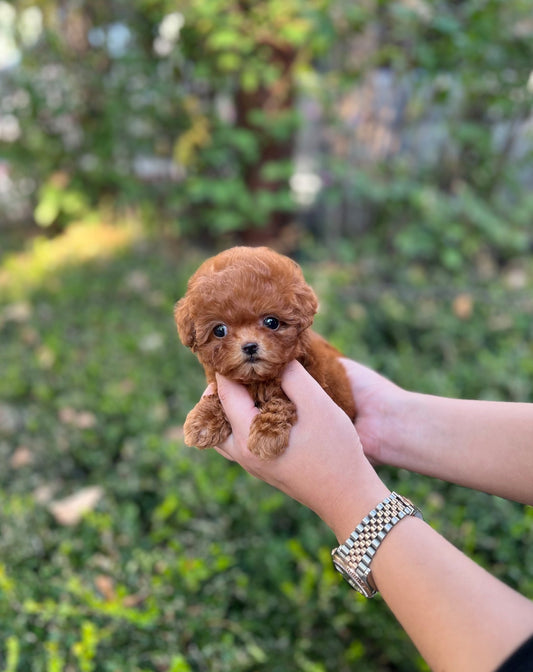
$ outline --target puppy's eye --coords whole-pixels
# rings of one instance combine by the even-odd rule
[[[276,330],[280,327],[280,323],[279,319],[273,316],[268,316],[264,318],[263,323],[268,329],[272,330]]]
[[[218,338],[223,338],[227,335],[228,331],[227,325],[223,324],[217,324],[213,329],[213,334]]]

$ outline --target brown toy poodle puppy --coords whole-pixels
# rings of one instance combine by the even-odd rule
[[[186,294],[175,306],[174,314],[181,341],[195,353],[205,370],[207,380],[216,391],[216,372],[246,386],[260,411],[254,419],[249,436],[249,450],[261,458],[268,459],[280,455],[288,444],[290,431],[297,418],[295,406],[282,391],[280,381],[282,370],[289,361],[297,359],[320,384],[336,403],[354,420],[356,409],[346,374],[339,360],[341,353],[310,328],[318,306],[316,295],[305,281],[300,268],[294,261],[265,247],[234,247],[206,260],[189,280]],[[215,393],[203,397],[187,416],[184,428],[185,444],[202,448],[218,445],[230,435],[231,430],[218,397]]]

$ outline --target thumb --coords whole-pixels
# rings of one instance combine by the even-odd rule
[[[287,365],[282,374],[281,384],[284,391],[287,395],[297,406],[299,418],[303,419],[316,417],[316,413],[321,416],[326,406],[331,403],[331,399],[320,385],[307,371],[298,361],[294,360]]]

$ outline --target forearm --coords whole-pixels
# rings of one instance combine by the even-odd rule
[[[380,461],[399,467],[533,505],[533,404],[462,400],[452,399],[414,393],[405,393],[402,401],[387,418],[385,438],[381,446]]]
[[[434,670],[453,672],[490,672],[533,631],[533,604],[493,578],[454,548],[422,521],[411,517],[398,522],[380,545],[372,562],[372,571],[378,588],[390,607]],[[331,528],[342,543],[359,523],[389,492],[364,456],[359,439],[350,420],[298,363],[294,362],[284,372],[282,383],[284,391],[297,405],[298,419],[291,432],[291,442],[284,454],[274,460],[261,460],[247,449],[247,441],[252,421],[258,411],[245,388],[223,378],[218,379],[218,392],[233,432],[217,450],[249,471],[314,510]],[[411,453],[427,442],[428,437],[416,432],[417,416],[425,405],[418,402],[403,419],[402,440],[410,442]],[[384,442],[374,423],[367,423],[367,439],[374,437],[374,445]],[[385,423],[394,424],[390,414],[380,413],[376,417]],[[359,404],[359,423],[364,425],[365,413]],[[433,442],[442,451],[446,442]],[[396,417],[396,431],[400,431],[401,423]]]
[[[373,561],[373,576],[381,594],[432,669],[453,672],[488,672],[494,669],[533,632],[533,603],[493,577],[461,553],[425,523],[410,517],[396,526],[383,543]]]

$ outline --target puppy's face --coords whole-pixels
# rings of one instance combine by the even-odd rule
[[[302,354],[302,334],[311,324],[317,309],[317,300],[313,291],[305,282],[299,266],[287,257],[278,254],[267,248],[236,247],[226,251],[206,261],[190,279],[186,294],[177,304],[174,312],[179,335],[183,343],[192,349],[206,369],[243,383],[268,380],[277,377],[287,362]]]

